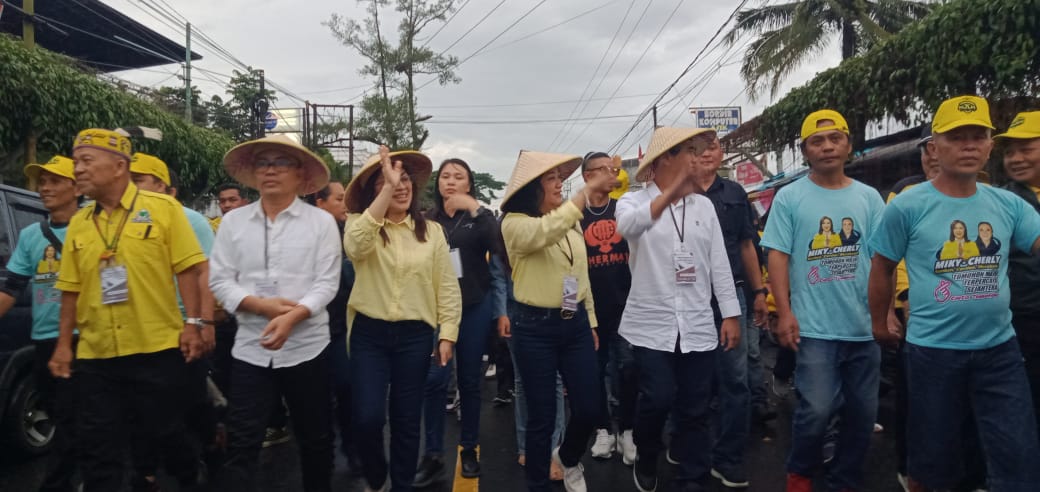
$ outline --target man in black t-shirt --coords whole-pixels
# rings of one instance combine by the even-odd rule
[[[616,448],[627,465],[634,463],[636,451],[632,436],[636,393],[635,374],[630,345],[617,334],[631,284],[631,275],[628,265],[629,247],[618,231],[615,216],[616,201],[608,195],[619,184],[616,179],[608,182],[603,188],[585,188],[586,204],[581,224],[586,245],[589,265],[589,277],[596,308],[599,342],[598,358],[601,374],[610,375],[611,387],[606,384],[608,378],[604,377],[604,387],[601,393],[604,409],[603,418],[597,426],[596,440],[591,450],[593,458],[609,459]],[[621,170],[620,159],[613,159],[603,152],[591,152],[582,160],[582,176],[587,182],[598,173],[608,173],[616,177]],[[619,401],[619,408],[612,413],[608,405],[608,391]],[[620,437],[614,434],[612,417],[616,420]]]

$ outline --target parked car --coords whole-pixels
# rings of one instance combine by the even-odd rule
[[[54,425],[49,415],[42,407],[32,371],[34,348],[30,337],[32,321],[30,289],[26,289],[18,298],[15,305],[0,321],[0,450],[12,451],[16,454],[29,456],[43,454],[49,449],[54,432]],[[4,282],[8,275],[6,265],[16,245],[19,231],[30,224],[46,219],[46,211],[36,193],[0,184],[0,282]]]

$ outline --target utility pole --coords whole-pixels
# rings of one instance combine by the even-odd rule
[[[259,91],[253,103],[254,125],[254,134],[255,138],[263,138],[265,135],[265,120],[269,107],[266,97],[265,82],[265,77],[264,70],[255,70],[254,72],[259,80]]]
[[[24,12],[23,19],[23,42],[26,48],[31,49],[35,48],[34,14],[35,16],[34,0],[24,0],[22,7]],[[36,149],[37,137],[34,129],[30,127],[25,144],[26,157],[26,164],[36,163]]]
[[[186,23],[186,36],[185,69],[185,74],[184,78],[185,82],[185,114],[184,116],[187,123],[192,124],[192,97],[193,95],[191,85],[191,23]]]
[[[652,109],[653,119],[653,124],[655,129],[658,128],[658,117],[657,112],[658,108],[655,104]]]
[[[354,155],[354,105],[349,105],[348,134],[349,144],[348,153],[348,183],[353,177]]]

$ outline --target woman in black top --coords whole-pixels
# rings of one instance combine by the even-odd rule
[[[458,386],[461,400],[460,462],[462,477],[471,478],[479,476],[480,468],[475,449],[478,443],[482,374],[482,359],[492,327],[493,307],[489,258],[500,251],[500,230],[493,214],[479,204],[475,197],[473,174],[467,163],[460,159],[448,159],[443,162],[438,171],[433,206],[426,217],[441,224],[446,235],[462,293],[463,313],[455,348]],[[424,409],[426,451],[416,475],[414,487],[425,487],[441,478],[444,467],[444,425],[447,384],[451,373],[451,368],[432,363],[427,381]]]

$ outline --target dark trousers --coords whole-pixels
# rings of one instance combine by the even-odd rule
[[[571,414],[559,452],[560,460],[565,466],[572,467],[578,464],[603,410],[600,396],[601,382],[591,330],[583,307],[570,319],[562,319],[560,309],[537,308],[514,302],[512,330],[517,368],[522,379],[527,402],[528,418],[526,433],[526,477],[529,491],[550,491],[549,475],[552,446],[551,439],[555,425],[556,409],[556,378],[559,371],[568,392]]]
[[[613,432],[612,419],[617,421],[619,431],[631,430],[633,426],[637,389],[635,383],[635,370],[634,363],[631,359],[631,349],[627,346],[628,342],[621,337],[618,332],[624,305],[601,309],[597,308],[599,348],[597,352],[598,364],[602,380],[601,395],[602,416],[596,427]],[[618,402],[617,411],[612,411],[609,401],[611,394]]]
[[[639,451],[639,460],[655,463],[664,447],[661,436],[670,411],[674,411],[676,429],[671,446],[671,455],[681,463],[675,479],[679,484],[700,483],[707,479],[711,464],[711,442],[709,405],[716,355],[715,351],[682,353],[677,348],[673,353],[634,346],[633,351],[636,364],[639,390],[636,421],[632,436]]]
[[[332,334],[328,351],[332,382],[332,396],[335,404],[334,409],[334,417],[339,428],[340,436],[340,450],[345,457],[351,458],[355,453],[356,449],[353,442],[351,429],[352,425],[351,412],[352,402],[350,378],[350,360],[347,347],[347,332]]]
[[[497,328],[497,319],[492,321],[490,340],[492,359],[496,367],[497,396],[504,397],[511,397],[511,392],[515,391],[515,376],[512,358],[507,340],[499,336]]]
[[[1022,355],[1024,360],[1027,378],[1030,384],[1034,413],[1037,419],[1037,426],[1040,430],[1040,315],[1018,314],[1013,317],[1012,323],[1015,328]]]
[[[797,360],[797,356],[795,352],[785,347],[780,346],[777,350],[776,360],[773,369],[773,376],[779,381],[788,381],[794,374]]]
[[[481,401],[481,386],[483,382],[482,358],[488,345],[488,337],[490,333],[491,305],[491,297],[490,293],[480,302],[464,307],[457,340],[455,346],[455,358],[458,388],[461,402],[461,425],[459,443],[463,449],[473,450],[478,445]],[[444,453],[444,423],[448,381],[451,375],[450,367],[441,367],[435,360],[431,359],[426,385],[424,401],[424,419],[426,435],[425,454],[429,456],[438,456]]]
[[[75,386],[75,378],[67,379],[53,377],[48,367],[48,363],[56,345],[56,338],[45,340],[34,340],[34,377],[42,406],[47,412],[54,427],[54,434],[51,441],[51,451],[47,461],[44,483],[40,487],[40,492],[66,492],[75,490],[72,480],[76,468],[75,451],[74,447],[76,431],[75,426],[76,399]]]
[[[354,436],[368,485],[377,490],[383,486],[389,469],[392,492],[411,492],[416,469],[419,449],[423,399],[427,373],[430,365],[434,329],[422,321],[389,322],[371,318],[357,313],[350,335],[350,364],[352,377]],[[390,440],[390,460],[388,465],[384,449],[384,428],[387,417],[388,391],[389,397]]]
[[[130,436],[135,433],[152,444],[165,459],[166,470],[182,484],[182,488],[194,484],[197,471],[197,457],[191,453],[184,426],[186,366],[180,350],[172,349],[155,353],[131,355],[106,359],[78,359],[75,364],[78,401],[77,430],[79,462],[86,492],[108,492],[122,490],[126,479],[125,459]]]
[[[278,368],[256,366],[236,359],[232,366],[232,389],[227,424],[229,439],[224,490],[257,491],[257,483],[259,454],[271,413],[283,396],[288,403],[294,431],[299,448],[304,491],[329,491],[331,486],[332,454],[330,384],[327,354],[323,352],[315,358],[294,366]]]
[[[237,331],[237,319],[232,315],[228,315],[227,319],[215,325],[215,349],[211,356],[212,364],[212,379],[225,398],[230,397],[231,366],[233,361],[232,352]]]

